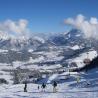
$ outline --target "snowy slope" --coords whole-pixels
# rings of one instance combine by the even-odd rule
[[[84,59],[88,58],[89,59],[91,60],[95,58],[95,56],[96,58],[98,54],[97,51],[93,50],[89,50],[88,52],[85,52],[81,54],[75,58],[67,60],[70,62],[68,63],[76,62],[78,68],[79,67],[82,67],[86,64],[83,63]]]
[[[80,83],[77,84],[76,80],[73,80],[67,81],[67,79],[64,83],[58,84],[57,91],[56,93],[53,93],[53,88],[51,84],[47,84],[47,88],[46,88],[45,92],[42,92],[41,88],[38,90],[37,88],[38,84],[28,84],[27,90],[29,91],[27,92],[23,92],[24,84],[12,85],[1,85],[0,88],[0,98],[98,98],[98,82],[97,84],[98,79],[97,75],[98,73],[98,69],[94,70],[93,70],[85,74],[79,75],[81,76],[81,80]],[[91,84],[89,86],[85,85],[86,82],[84,81],[90,81]],[[41,86],[40,84],[39,86]],[[91,78],[92,77],[94,78]]]

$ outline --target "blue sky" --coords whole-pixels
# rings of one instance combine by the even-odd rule
[[[98,0],[0,0],[0,21],[3,21],[7,19],[15,20],[16,21],[20,19],[25,19],[29,21],[29,25],[28,26],[32,31],[33,32],[62,32],[66,31],[66,27],[67,26],[63,25],[64,18],[65,19],[69,17],[74,17],[78,15],[78,14],[82,14],[88,18],[93,16],[97,18],[98,18]]]

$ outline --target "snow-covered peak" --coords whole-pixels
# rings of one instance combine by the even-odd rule
[[[45,43],[45,40],[43,38],[36,36],[34,36],[34,39],[41,42],[41,43]]]
[[[75,46],[71,47],[72,50],[76,50],[80,49],[79,45],[73,45]]]

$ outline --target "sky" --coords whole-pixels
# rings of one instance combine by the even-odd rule
[[[27,29],[28,27],[30,30],[30,32],[36,33],[40,33],[57,32],[65,32],[68,27],[65,23],[64,25],[64,19],[66,19],[70,17],[74,18],[75,17],[80,14],[84,16],[88,19],[92,17],[94,17],[98,18],[98,0],[0,0],[0,25],[4,25],[0,27],[1,29],[7,31],[4,28],[8,26],[9,26],[8,24],[11,24],[10,27],[13,23],[15,29],[14,31],[10,28],[13,32],[12,33],[16,32],[15,31],[16,30],[17,32],[19,31],[20,32],[25,30],[29,31]],[[19,26],[15,27],[18,23]],[[5,25],[6,23],[8,25],[7,26]],[[16,29],[18,29],[20,30],[17,30]],[[21,24],[21,28],[20,26]],[[17,24],[16,23],[17,21]]]

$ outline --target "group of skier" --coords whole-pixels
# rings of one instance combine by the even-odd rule
[[[55,81],[54,80],[52,84],[53,88],[53,91],[54,93],[57,92],[57,87],[56,89],[57,85],[57,82]],[[38,85],[38,90],[41,88],[43,93],[44,91],[45,93],[45,90],[47,86],[45,83],[42,83],[41,87]],[[24,88],[24,92],[27,92],[27,82],[23,83],[25,84]]]
[[[37,88],[37,89],[43,91],[41,92],[45,92],[47,86],[46,83],[42,83],[41,87],[39,84]],[[57,82],[55,81],[54,80],[52,84],[53,88],[53,91],[54,93],[57,92]],[[77,86],[80,82],[81,81],[80,76],[77,76],[76,80],[77,84]],[[24,88],[24,92],[27,92],[27,82],[23,83],[25,84]],[[88,80],[84,82],[87,84],[85,85],[89,86],[91,84]]]
[[[52,85],[53,87],[53,92],[57,92],[56,86],[57,88],[57,82],[55,81],[54,80]],[[41,87],[43,92],[44,91],[45,91],[46,86],[47,87],[45,83],[43,83]]]

